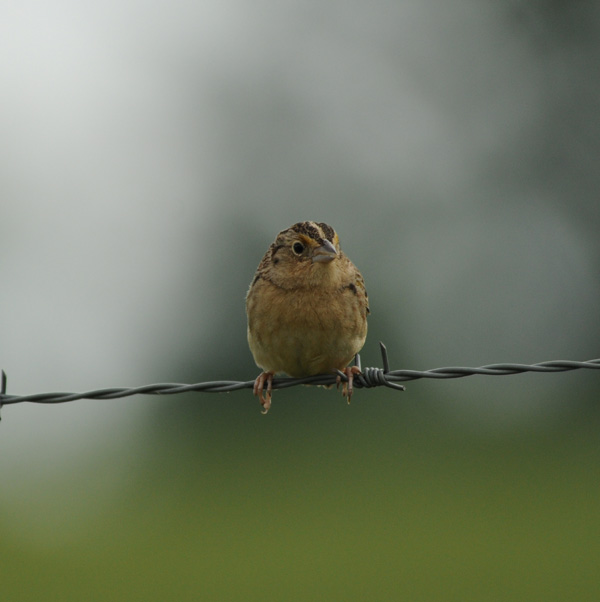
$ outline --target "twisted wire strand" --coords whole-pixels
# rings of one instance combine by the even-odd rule
[[[403,382],[425,378],[434,379],[452,379],[475,375],[498,376],[518,374],[526,372],[556,373],[582,369],[600,369],[600,358],[582,362],[567,360],[555,360],[530,365],[514,363],[504,363],[492,364],[479,367],[449,367],[432,369],[424,371],[412,370],[396,370],[390,371],[386,347],[380,343],[383,364],[383,368],[364,368],[354,379],[354,388],[369,388],[384,386],[397,390],[404,390]],[[6,394],[7,375],[2,371],[0,386],[0,406],[26,402],[49,404],[68,402],[83,399],[116,399],[140,394],[153,395],[171,395],[189,392],[206,392],[215,393],[235,391],[254,387],[254,380],[244,381],[219,380],[192,384],[172,383],[153,384],[130,388],[107,388],[78,393],[54,392],[19,396]],[[347,376],[339,370],[336,374],[327,374],[301,378],[277,377],[273,379],[273,389],[281,389],[301,385],[334,385],[340,379],[346,382]],[[357,354],[355,362],[360,369],[360,358]]]

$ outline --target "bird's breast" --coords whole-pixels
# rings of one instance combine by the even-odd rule
[[[367,329],[366,314],[352,290],[342,289],[334,291],[304,290],[283,291],[264,281],[260,305],[250,298],[248,304],[248,339],[257,364],[264,369],[300,377],[343,369],[364,344]]]

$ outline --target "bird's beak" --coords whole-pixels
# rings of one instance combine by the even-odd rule
[[[337,256],[337,252],[335,248],[331,242],[327,240],[324,240],[323,244],[314,250],[312,257],[313,262],[327,263],[333,260]]]

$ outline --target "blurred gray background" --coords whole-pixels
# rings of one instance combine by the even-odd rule
[[[337,229],[343,248],[364,274],[371,301],[370,334],[362,354],[363,365],[379,365],[378,340],[386,342],[394,369],[599,358],[600,182],[600,4],[544,0],[343,2],[75,2],[6,2],[0,10],[0,360],[11,394],[220,379],[249,380],[257,375],[245,338],[244,296],[257,264],[278,231],[300,220],[326,221]],[[68,599],[127,599],[143,590],[145,599],[191,599],[206,586],[205,599],[317,599],[351,598],[375,590],[379,599],[434,599],[452,574],[457,599],[533,599],[551,584],[562,596],[574,593],[564,556],[600,528],[577,503],[599,502],[596,484],[599,373],[583,372],[408,383],[407,392],[358,391],[349,408],[335,392],[302,388],[276,392],[272,412],[264,418],[250,392],[3,407],[0,428],[0,574],[13,599],[39,599],[40,592]],[[538,554],[506,536],[532,523],[526,517],[497,519],[507,494],[518,517],[524,496],[563,504],[528,508],[532,517],[546,516],[526,538],[548,553],[522,574],[517,570]],[[428,566],[403,548],[407,527],[389,521],[396,511],[432,531],[411,533]],[[597,581],[578,558],[581,600],[595,597]],[[465,506],[461,481],[480,484],[481,505]],[[470,570],[488,541],[496,541],[489,564]],[[497,577],[491,597],[481,597],[481,574]],[[336,515],[351,499],[362,500],[351,514]],[[581,519],[574,529],[562,519],[573,511]],[[401,577],[408,555],[416,578]],[[543,539],[559,523],[562,529],[551,542]],[[426,462],[430,490],[419,480]],[[355,541],[338,540],[361,527]],[[592,567],[598,542],[586,557]],[[46,568],[31,576],[34,561]]]

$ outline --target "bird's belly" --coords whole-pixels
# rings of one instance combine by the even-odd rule
[[[256,322],[261,324],[261,329],[251,328],[248,335],[256,362],[264,371],[283,372],[294,377],[300,377],[329,372],[344,368],[362,347],[366,336],[366,320],[357,307],[348,313],[348,307],[343,311],[339,300],[333,295],[331,299],[305,300],[302,304],[296,299],[283,300],[279,308],[271,307],[271,311]]]

